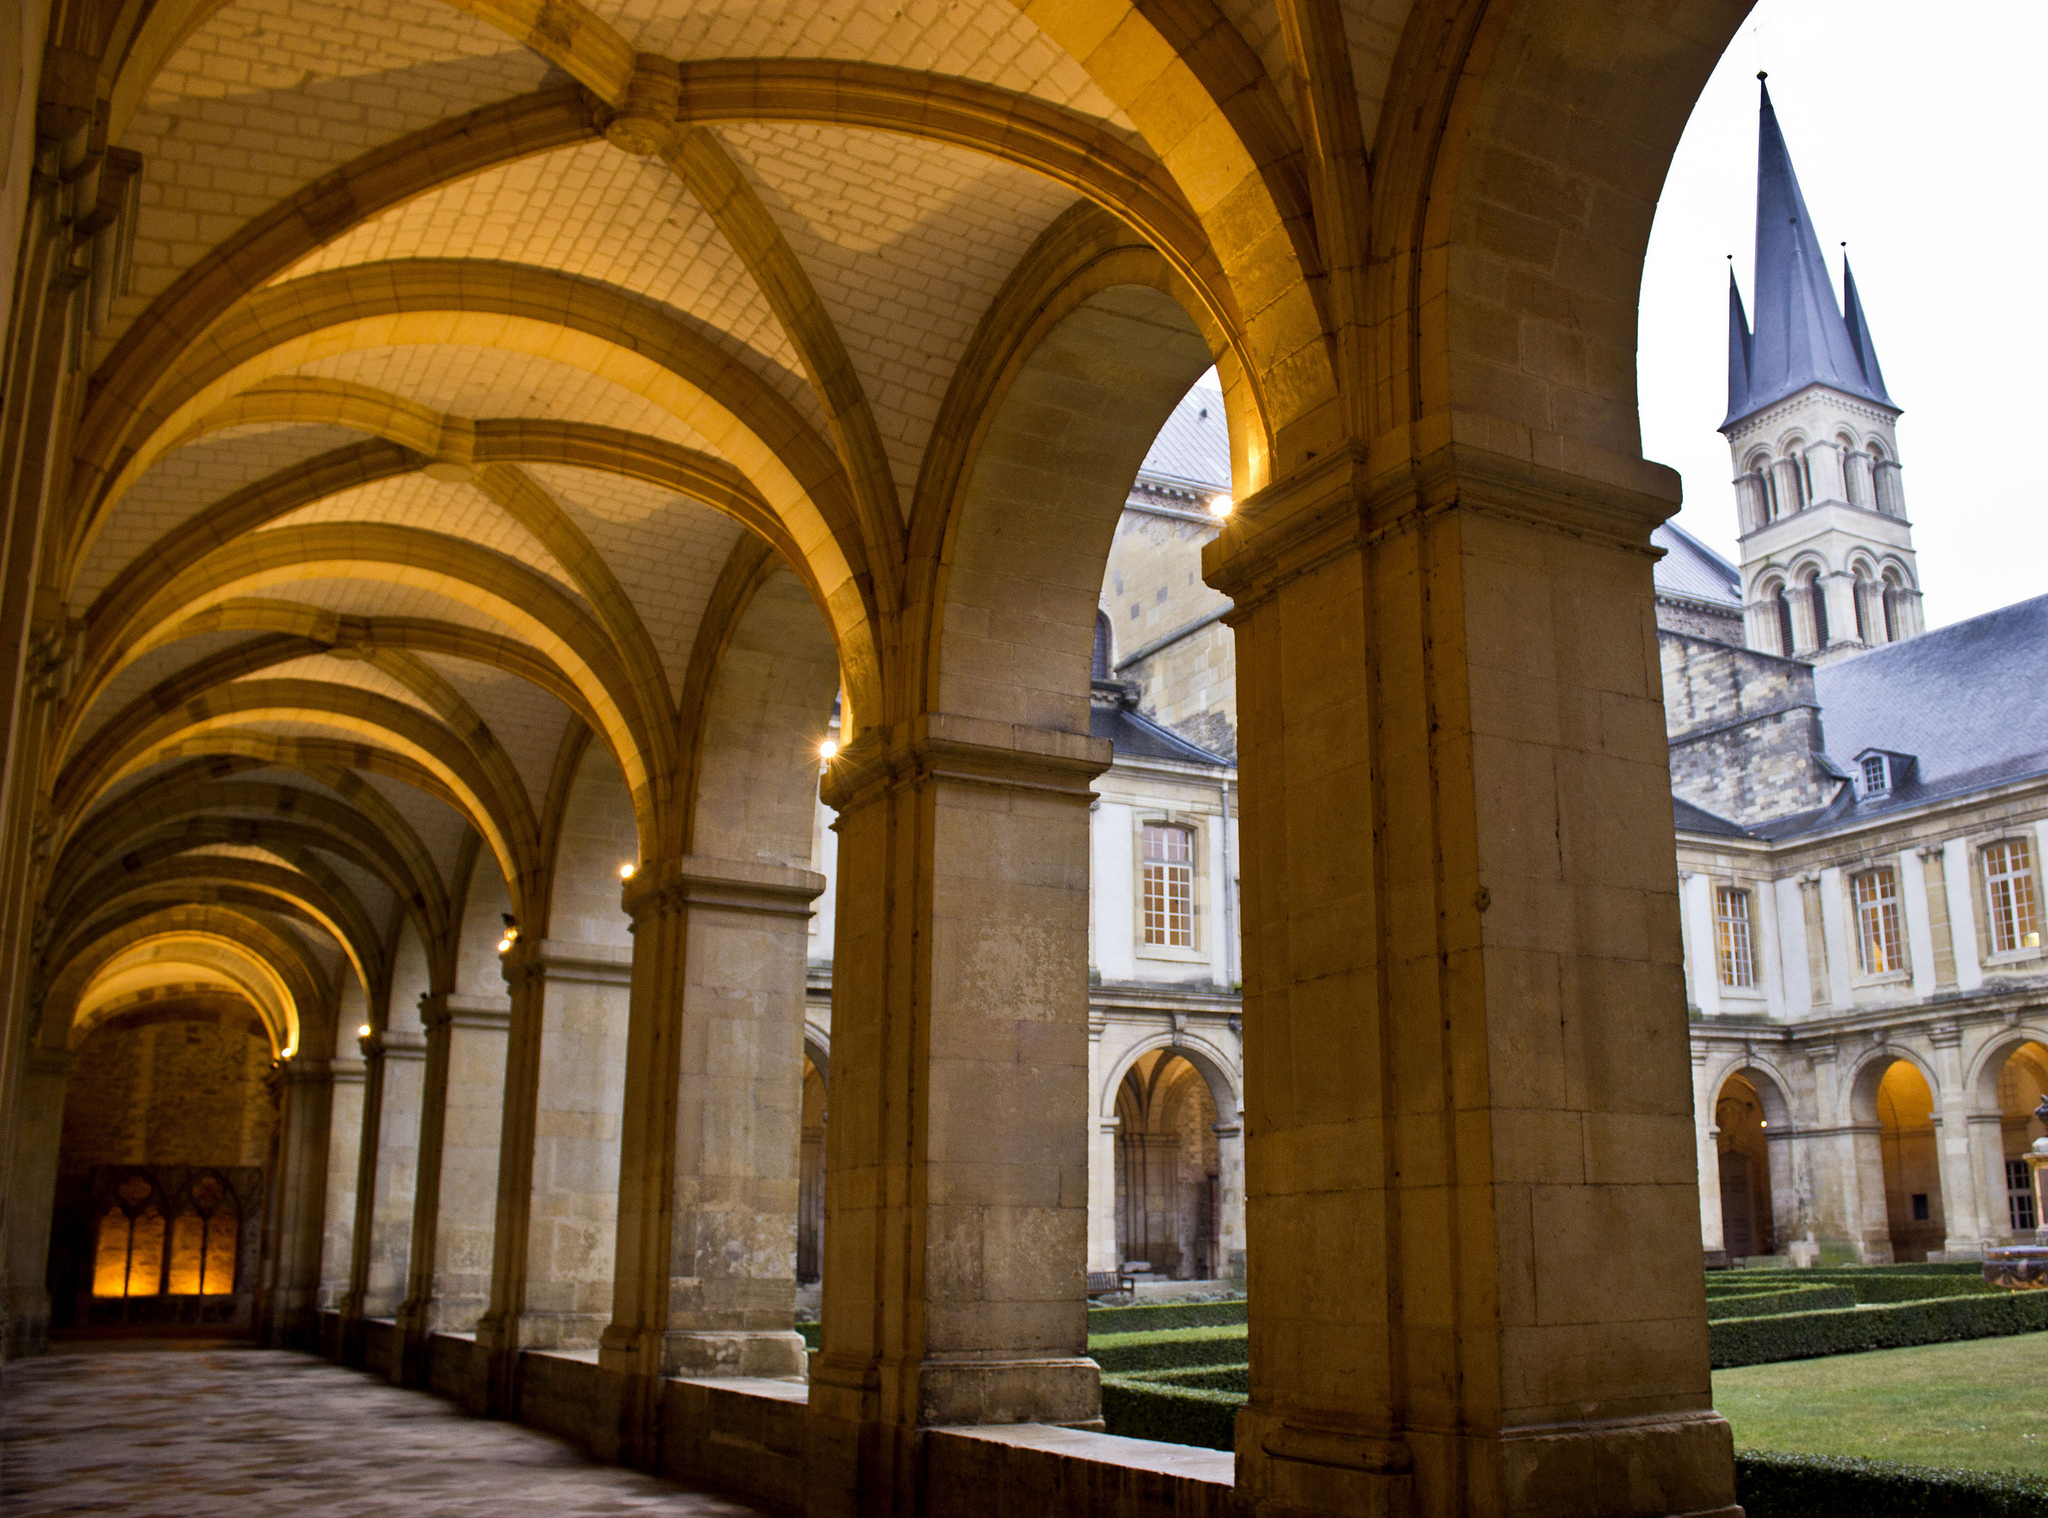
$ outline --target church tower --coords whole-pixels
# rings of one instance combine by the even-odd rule
[[[1887,393],[1861,301],[1845,258],[1843,303],[1840,308],[1766,86],[1761,98],[1754,281],[1755,325],[1753,333],[1730,268],[1729,412],[1721,427],[1734,459],[1747,646],[1820,663],[1915,635],[1922,630],[1918,576],[1904,500],[1895,432],[1899,410]]]

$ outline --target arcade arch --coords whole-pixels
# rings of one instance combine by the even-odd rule
[[[1859,1069],[1852,1085],[1851,1109],[1857,1128],[1857,1162],[1864,1195],[1861,1221],[1867,1259],[1916,1262],[1945,1247],[1948,1226],[1943,1202],[1935,1089],[1931,1074],[1913,1058],[1894,1053],[1874,1056]],[[1881,1177],[1881,1189],[1870,1184]]]
[[[692,982],[691,935],[741,894],[782,932],[808,908],[802,858],[733,825],[736,856],[688,852],[734,814],[697,805],[702,740],[677,683],[718,640],[767,544],[828,632],[847,740],[825,782],[840,819],[825,1292],[840,1293],[810,1385],[812,1488],[904,1507],[925,1423],[1089,1420],[1099,1406],[1073,1297],[1084,1229],[1086,822],[1091,621],[1115,507],[1165,408],[1211,362],[1231,399],[1235,514],[1205,567],[1232,598],[1246,685],[1246,1054],[1263,1295],[1240,1495],[1257,1505],[1385,1486],[1564,1505],[1522,1431],[1584,1418],[1584,1462],[1680,1512],[1726,1508],[1733,1492],[1698,1347],[1693,1219],[1666,1217],[1680,1169],[1566,1193],[1585,1225],[1627,1216],[1597,1260],[1561,1264],[1516,1230],[1503,1130],[1528,1118],[1497,1081],[1497,1049],[1554,1036],[1559,1009],[1498,991],[1547,955],[1587,1047],[1641,1052],[1573,1067],[1570,1108],[1678,1135],[1688,1122],[1684,1060],[1651,1009],[1682,1005],[1674,976],[1607,914],[1544,911],[1563,892],[1619,894],[1667,912],[1669,802],[1655,733],[1588,730],[1589,713],[1654,707],[1647,534],[1677,503],[1673,478],[1641,459],[1630,358],[1642,240],[1683,111],[1739,16],[1600,18],[1578,0],[1456,3],[1361,24],[1341,7],[1301,8],[1259,35],[1142,6],[962,5],[846,29],[765,26],[736,45],[683,16],[575,5],[329,10],[254,81],[274,119],[208,82],[262,17],[262,3],[125,8],[65,0],[50,111],[62,174],[37,175],[36,270],[93,273],[77,301],[31,291],[7,362],[51,436],[0,438],[13,510],[0,645],[37,648],[8,711],[7,986],[50,875],[26,840],[87,841],[87,879],[122,857],[117,811],[147,791],[232,831],[299,791],[358,820],[289,821],[264,844],[312,851],[386,934],[350,974],[327,927],[239,928],[332,1019],[294,1051],[285,1175],[336,1174],[325,1115],[349,1101],[350,1026],[365,1026],[356,1218],[375,1224],[392,1067],[434,1052],[477,926],[456,880],[479,848],[502,876],[510,1008],[490,1306],[477,1323],[478,1405],[512,1410],[521,1348],[602,1341],[606,1453],[646,1458],[646,1400],[682,1340],[704,1350],[736,1298],[673,1293],[683,1182],[681,1041],[705,995],[791,989]],[[1446,1258],[1482,1279],[1531,1279],[1634,1347],[1619,1372],[1533,1350],[1534,1311],[1441,1281]],[[408,409],[364,452],[363,431],[264,407],[300,383],[394,396]],[[276,1300],[285,1331],[307,1336],[325,1261],[309,1184]],[[1314,1289],[1315,1240],[1366,1238],[1370,1216],[1405,1238],[1341,1300]],[[801,1036],[779,1024],[757,1067],[794,1139]],[[72,247],[77,195],[127,215],[102,165],[143,178],[133,223]],[[493,454],[487,421],[592,428],[559,456]],[[160,583],[129,570],[228,503],[218,543]],[[578,1165],[602,1181],[616,1154],[615,1212],[536,1199]],[[1317,1460],[1330,1428],[1384,1431],[1366,1471]],[[1417,1340],[1425,1300],[1456,1320],[1440,1356],[1373,1350]],[[1539,785],[1543,840],[1482,800]],[[212,212],[206,190],[248,154],[261,189]],[[348,932],[354,916],[310,867],[302,907]],[[359,1220],[342,1307],[361,1329],[368,1254]],[[639,462],[667,448],[711,462],[654,487]],[[403,85],[390,111],[339,108],[364,79]],[[146,249],[132,296],[101,248]],[[813,50],[787,61],[725,54],[738,45]],[[1655,1315],[1609,1325],[1624,1297]],[[63,775],[61,816],[34,815]]]

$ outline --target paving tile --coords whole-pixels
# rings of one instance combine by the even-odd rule
[[[236,1348],[62,1354],[0,1367],[0,1514],[240,1518],[298,1512],[337,1518],[433,1514],[461,1518],[594,1518],[598,1515],[660,1515],[664,1518],[747,1518],[760,1510],[639,1473],[593,1463],[558,1439],[514,1425],[468,1417],[438,1398],[298,1353]]]

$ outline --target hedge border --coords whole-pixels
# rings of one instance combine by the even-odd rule
[[[1247,1322],[1248,1301],[1240,1298],[1228,1301],[1199,1303],[1169,1303],[1109,1308],[1091,1308],[1086,1316],[1089,1335],[1239,1325]]]
[[[1858,1305],[1852,1288],[1845,1286],[1810,1286],[1786,1290],[1745,1295],[1708,1297],[1706,1317],[1711,1321],[1725,1318],[1746,1318],[1845,1308]]]
[[[1736,1453],[1736,1496],[1749,1518],[2048,1518],[2048,1479],[2020,1474],[1912,1466],[1863,1459],[1745,1451]]]
[[[1233,1449],[1236,1415],[1247,1399],[1241,1394],[1160,1384],[1150,1378],[1104,1374],[1101,1384],[1101,1400],[1106,1432],[1113,1435],[1227,1451]]]
[[[1242,1326],[1225,1325],[1222,1330],[1171,1330],[1154,1333],[1117,1336],[1122,1342],[1105,1343],[1091,1337],[1088,1352],[1105,1373],[1126,1373],[1246,1363],[1248,1359],[1248,1334]]]
[[[1719,1319],[1708,1324],[1711,1364],[1716,1369],[2048,1330],[2048,1293],[2002,1293],[1993,1297],[1954,1298],[1763,1317]]]

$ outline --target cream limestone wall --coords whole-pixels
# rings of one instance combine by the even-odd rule
[[[1702,1078],[1717,1093],[1739,1049],[1774,1072],[1766,1081],[1785,1103],[1784,1122],[1773,1134],[1770,1208],[1780,1251],[1808,1239],[1829,1258],[1889,1261],[1896,1237],[1928,1235],[1913,1248],[1965,1259],[2010,1237],[1997,1104],[1983,1076],[2032,1013],[2031,985],[2048,956],[2033,947],[1993,955],[1982,885],[1982,848],[2012,836],[2029,841],[2038,862],[2048,811],[2048,787],[2025,783],[1890,815],[1875,823],[1777,843],[1680,835],[1679,857],[1686,920],[1688,1001],[1699,1013],[1690,1033]],[[1926,1185],[1888,1187],[1874,1109],[1860,1114],[1847,1072],[1864,1070],[1874,1044],[1908,1053],[1930,1083],[1935,1121],[1926,1141]],[[1861,973],[1852,880],[1872,866],[1896,871],[1905,971],[1886,977]],[[1719,984],[1713,901],[1717,885],[1750,890],[1759,984],[1750,990]],[[1703,1243],[1710,1254],[1720,1248],[1718,1187],[1702,1168]],[[1929,1195],[1931,1217],[1916,1233],[1900,1212],[1915,1191]],[[1714,1151],[1711,1102],[1697,1110],[1696,1137],[1703,1157]]]
[[[432,990],[425,949],[409,922],[401,928],[394,969],[389,1018],[385,1028],[365,1042],[367,1060],[382,1067],[380,1080],[374,1070],[367,1089],[380,1093],[381,1107],[362,1316],[372,1318],[395,1318],[406,1294],[420,1156],[421,1120],[425,1090],[426,1039],[420,1019],[420,1000]]]
[[[366,1017],[367,1006],[359,983],[352,978],[344,982],[339,1003],[333,1063],[333,1090],[326,1158],[326,1184],[318,1304],[320,1311],[340,1311],[350,1290],[357,1211],[356,1200],[363,1118],[364,1063],[360,1058],[355,1030]]]

